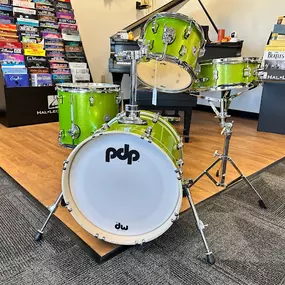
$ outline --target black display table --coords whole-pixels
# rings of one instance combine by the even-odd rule
[[[58,121],[58,104],[56,92],[54,87],[23,87],[7,88],[1,83],[0,90],[0,123],[8,127],[12,127],[35,124],[43,123],[54,122]]]
[[[266,81],[263,86],[263,90],[259,118],[258,127],[258,131],[270,132],[280,134],[285,134],[285,82],[279,81],[269,82],[271,81]]]
[[[185,143],[188,143],[190,139],[190,129],[192,114],[192,108],[197,106],[197,97],[189,95],[189,93],[179,93],[175,94],[160,92],[158,92],[157,101],[157,105],[152,105],[152,90],[138,90],[137,98],[137,102],[139,109],[144,110],[163,110],[161,111],[172,110],[177,112],[180,111],[184,111],[184,127],[183,134]]]

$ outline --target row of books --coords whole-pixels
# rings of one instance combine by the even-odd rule
[[[265,46],[263,58],[263,69],[264,71],[262,76],[264,80],[275,80],[279,81],[285,80],[285,16],[281,16],[277,18],[277,22],[274,27],[267,45]]]
[[[90,82],[91,78],[81,40],[71,4],[69,0],[0,0],[0,61],[7,87],[46,86],[51,86],[57,83],[66,82]]]

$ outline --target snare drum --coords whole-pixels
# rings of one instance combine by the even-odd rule
[[[182,145],[181,140],[171,125],[161,117],[151,112],[141,112],[141,118],[146,121],[148,125],[123,124],[119,123],[120,116],[116,117],[103,128],[77,146],[72,152],[66,161],[62,177],[62,187],[64,199],[71,214],[82,227],[94,236],[105,241],[116,244],[127,245],[141,244],[152,240],[163,234],[173,223],[178,217],[182,200],[182,185],[181,181],[182,171]]]
[[[254,82],[259,82],[258,70],[259,70],[261,63],[261,59],[254,57],[239,57],[235,58],[225,58],[202,61],[200,63],[201,72],[198,75],[198,79],[193,88],[194,90],[205,91],[211,91],[228,90],[236,88],[241,88],[248,87]]]
[[[196,77],[196,67],[198,58],[204,55],[205,51],[205,41],[203,29],[196,21],[184,15],[176,13],[160,13],[151,18],[145,25],[142,35],[142,41],[144,46],[148,46],[149,54],[138,62],[137,69],[138,79],[144,84],[150,87],[156,87],[159,91],[171,93],[175,93],[183,91],[190,88]]]
[[[59,140],[59,144],[68,148],[73,148],[88,137],[105,123],[108,122],[117,115],[118,111],[119,95],[119,86],[107,84],[91,83],[86,84],[82,83],[73,84],[71,83],[63,83],[61,84],[57,84],[58,100],[59,106],[59,121],[60,127]]]

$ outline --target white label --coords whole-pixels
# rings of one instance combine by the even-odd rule
[[[152,103],[153,105],[157,105],[157,91],[156,86],[153,90]]]

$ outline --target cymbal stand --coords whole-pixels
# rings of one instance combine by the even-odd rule
[[[228,115],[228,109],[233,98],[239,96],[241,92],[231,96],[229,89],[228,91],[224,91],[221,99],[217,99],[203,96],[197,96],[200,98],[206,99],[209,103],[216,115],[216,116],[220,121],[220,125],[222,128],[221,134],[224,135],[224,147],[222,155],[215,150],[214,157],[218,158],[204,171],[194,180],[188,180],[187,186],[190,188],[194,186],[203,176],[207,176],[216,186],[221,187],[228,187],[233,184],[243,179],[247,184],[255,193],[258,196],[259,200],[258,202],[260,207],[265,209],[267,208],[263,199],[261,196],[252,184],[239,168],[229,155],[230,140],[231,140],[234,121],[228,122],[227,123],[227,119],[231,116]],[[227,163],[230,162],[236,171],[239,173],[239,177],[235,179],[227,185],[225,182],[226,179]],[[208,172],[221,161],[221,167],[218,171],[216,176],[220,178],[219,182]],[[220,112],[216,107],[213,102],[220,102]]]

